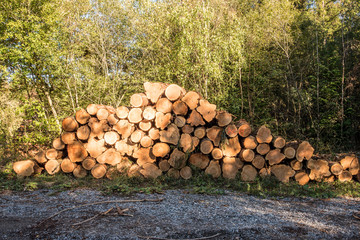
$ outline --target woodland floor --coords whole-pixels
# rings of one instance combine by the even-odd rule
[[[0,195],[0,239],[152,239],[190,239],[321,239],[357,239],[360,235],[360,220],[352,216],[360,210],[360,198],[334,198],[328,199],[292,198],[265,199],[234,192],[226,191],[224,195],[211,195],[191,194],[185,190],[167,190],[160,194],[136,194],[129,196],[113,195],[107,195],[95,190],[80,189],[58,192],[51,190],[21,191],[3,191]],[[61,210],[83,204],[101,201],[133,199],[146,199],[164,199],[158,202],[114,203],[86,206],[64,212],[50,219],[46,219]],[[112,208],[111,212],[76,226],[72,226]],[[123,216],[118,214],[117,206],[122,209],[130,208],[125,213],[133,216]]]

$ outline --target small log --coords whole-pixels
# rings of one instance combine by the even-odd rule
[[[136,130],[131,134],[130,139],[132,143],[139,143],[140,141],[143,137],[144,135],[145,137],[145,133],[143,131],[139,130]]]
[[[303,167],[303,166],[302,162],[300,162],[296,160],[292,160],[290,163],[291,168],[296,171],[298,171],[302,169]]]
[[[256,139],[259,144],[262,143],[270,143],[272,140],[271,130],[265,126],[263,126],[265,125],[261,126],[257,132],[256,137]]]
[[[163,174],[162,173],[162,172],[155,164],[151,163],[147,163],[143,165],[141,170],[140,171],[141,174],[146,178],[150,178],[155,179]]]
[[[242,143],[242,147],[249,149],[255,150],[258,145],[258,144],[255,137],[253,136],[249,136],[247,137],[242,139],[241,141]]]
[[[88,155],[88,153],[83,144],[79,142],[75,142],[75,143],[68,145],[67,146],[67,151],[69,159],[73,162],[80,162],[84,160]]]
[[[152,146],[154,142],[153,141],[149,136],[144,136],[140,141],[140,145],[143,147],[147,148]]]
[[[191,126],[187,124],[183,127],[182,128],[182,132],[187,134],[191,134],[194,130],[195,129]]]
[[[174,121],[174,123],[177,127],[182,128],[184,125],[185,127],[186,121],[186,119],[182,116],[177,116]]]
[[[296,153],[296,152],[295,148],[291,147],[285,147],[283,151],[284,154],[287,159],[293,159],[295,157]]]
[[[141,171],[141,167],[136,164],[133,164],[129,169],[127,173],[128,177],[140,177],[144,176],[139,172]]]
[[[133,108],[129,111],[128,118],[129,122],[132,123],[138,123],[143,119],[142,116],[142,109],[140,108]]]
[[[76,135],[79,140],[83,140],[84,141],[88,140],[88,139],[90,136],[91,131],[89,127],[86,125],[82,125],[84,126],[79,127],[76,132]]]
[[[156,158],[153,153],[152,154],[151,148],[140,148],[137,153],[137,161],[136,163],[141,167],[147,163],[154,163],[156,162]]]
[[[358,161],[356,156],[353,154],[351,155],[349,155],[344,157],[339,161],[344,170],[345,170],[349,169],[352,164],[359,165],[355,163]]]
[[[187,120],[187,123],[191,125],[192,126],[206,125],[205,124],[205,123],[201,115],[196,110],[192,110],[191,114],[190,115]]]
[[[205,121],[210,122],[214,119],[217,113],[216,110],[216,105],[212,104],[210,104],[207,100],[201,99],[199,102],[199,106],[196,108],[197,112],[201,114],[201,115]],[[202,125],[204,125],[203,123]]]
[[[129,109],[125,106],[121,106],[117,108],[115,112],[116,116],[120,119],[125,119],[127,118],[129,113]]]
[[[276,149],[269,151],[269,152],[265,157],[265,159],[269,161],[269,165],[273,165],[278,164],[284,160],[285,159],[285,155],[281,153],[280,149]]]
[[[221,168],[219,162],[220,161],[215,160],[211,160],[209,164],[206,168],[205,170],[205,174],[211,175],[213,178],[217,178],[220,177],[222,172],[221,173]]]
[[[278,137],[274,137],[272,141],[272,145],[276,148],[279,148],[280,149],[285,147],[286,142],[284,138],[279,136]]]
[[[171,144],[176,145],[178,144],[180,137],[180,133],[178,127],[173,123],[169,125],[166,130],[160,131],[160,141],[162,142]]]
[[[105,108],[101,108],[97,111],[96,116],[99,121],[104,120],[106,120],[107,119],[109,115],[109,111]]]
[[[120,119],[118,118],[116,114],[109,114],[108,118],[107,119],[108,123],[112,126],[116,124],[117,124],[117,123]]]
[[[179,173],[180,173],[180,175],[183,179],[187,180],[191,178],[192,176],[192,171],[190,167],[188,166],[186,166],[182,168]]]
[[[270,168],[265,168],[265,167],[261,169],[260,168],[259,173],[260,177],[263,178],[269,177],[271,176],[271,172]]]
[[[86,109],[86,110],[89,114],[94,116],[94,114],[95,116],[99,108],[97,104],[89,104]]]
[[[61,169],[64,173],[69,173],[73,172],[75,168],[77,165],[69,159],[68,158],[64,158],[66,159],[63,159],[60,165]]]
[[[152,149],[152,153],[153,153],[155,157],[164,157],[170,152],[170,148],[168,144],[161,142],[159,142],[154,145]]]
[[[117,171],[122,174],[127,173],[132,165],[132,161],[131,161],[127,158],[122,158],[121,162],[118,164],[116,166]]]
[[[89,154],[91,157],[96,158],[100,155],[106,150],[105,146],[105,142],[104,139],[99,140],[93,139],[89,139],[89,140],[85,145],[86,150]]]
[[[77,141],[76,137],[76,133],[72,132],[63,132],[61,136],[61,139],[64,144],[68,145],[73,143]]]
[[[130,124],[128,120],[120,120],[117,124],[113,126],[113,129],[118,132],[121,136],[122,139],[125,139],[131,136],[135,129],[134,124],[131,123]]]
[[[241,137],[245,138],[249,136],[251,134],[252,130],[252,129],[249,123],[246,121],[242,119],[240,120],[236,123],[236,125],[238,129],[238,133]]]
[[[190,110],[193,110],[198,107],[200,96],[199,94],[193,91],[188,91],[182,99],[182,101],[186,103]]]
[[[147,98],[153,103],[156,103],[164,93],[166,88],[166,84],[162,83],[155,83],[145,82],[144,85],[144,90],[145,88]]]
[[[214,147],[211,141],[212,140],[206,139],[202,139],[200,145],[200,151],[204,154],[210,154],[212,151]]]
[[[86,170],[91,170],[96,164],[96,160],[93,158],[88,156],[88,157],[84,159],[81,163],[83,168]]]
[[[337,176],[341,174],[343,170],[343,166],[338,162],[329,162],[330,169],[331,173]]]
[[[218,126],[213,126],[213,127],[206,129],[206,134],[207,138],[208,138],[213,142],[214,146],[218,146],[220,145],[221,137],[222,139],[223,128],[217,127]]]
[[[63,130],[67,132],[71,132],[76,131],[79,126],[78,122],[74,119],[76,118],[70,117],[65,118],[62,122],[62,126]]]
[[[348,170],[344,170],[339,176],[338,174],[338,180],[341,182],[351,181],[352,179],[352,175]]]
[[[310,159],[307,163],[307,168],[311,170],[309,177],[311,180],[322,181],[323,177],[327,177],[331,175],[331,174],[329,170],[329,165],[327,161],[319,159],[320,160],[314,160]]]
[[[227,136],[232,137],[236,137],[238,133],[238,130],[236,126],[234,125],[236,124],[230,124],[228,125],[227,125],[225,129],[225,134],[226,132]]]
[[[91,116],[90,115],[85,109],[81,109],[77,111],[75,115],[75,118],[77,122],[84,125],[85,124],[88,122]]]
[[[314,149],[310,144],[309,142],[305,141],[303,141],[299,146],[296,151],[296,159],[301,162],[303,159],[310,160],[313,155]]]
[[[91,170],[91,175],[95,178],[99,179],[104,177],[107,171],[107,168],[105,164],[96,164]]]
[[[176,169],[181,169],[185,167],[186,165],[187,159],[185,153],[181,151],[176,148],[175,148],[173,152],[172,152],[168,161],[168,162],[170,165],[172,167]]]
[[[310,180],[309,175],[305,172],[299,172],[295,174],[295,179],[298,183],[298,184],[302,186],[307,184]]]
[[[259,153],[261,155],[265,155],[270,151],[270,147],[269,144],[265,143],[261,143],[257,145],[256,149],[257,153]]]
[[[255,156],[255,154],[253,150],[249,149],[242,149],[240,152],[239,156],[241,157],[239,158],[245,162],[252,162]]]
[[[183,133],[180,138],[179,143],[179,147],[185,152],[192,152],[195,148],[193,143],[193,139],[189,134],[185,133]]]
[[[194,132],[194,136],[195,136],[200,139],[203,139],[201,138],[205,137],[206,133],[206,131],[205,127],[200,126],[202,127],[197,127]]]
[[[143,118],[146,120],[151,121],[149,120],[154,120],[156,115],[156,111],[154,107],[150,106],[147,106],[144,110],[142,114],[143,114]]]
[[[260,169],[264,168],[265,164],[265,160],[263,156],[257,154],[252,161],[252,165],[256,168],[260,170]]]
[[[221,149],[219,148],[214,148],[211,153],[211,154],[213,158],[213,159],[218,160],[219,160],[223,158],[223,153]]]
[[[150,138],[153,140],[156,140],[160,138],[160,133],[159,129],[155,128],[151,128],[148,133]]]
[[[31,176],[34,172],[34,168],[35,164],[33,161],[29,160],[24,160],[22,161],[18,161],[13,163],[13,169],[18,176],[23,177]]]
[[[359,163],[359,162],[358,158],[356,158],[352,161],[351,161],[349,169],[349,172],[353,175],[357,175],[360,170]]]
[[[178,100],[181,96],[182,95],[182,91],[181,87],[175,84],[171,84],[168,86],[167,87],[165,91],[165,95],[170,101],[174,101]]]
[[[195,154],[191,154],[189,159],[189,163],[196,167],[201,169],[205,169],[208,165],[209,163],[209,159],[208,155],[207,155],[200,153],[193,153]]]
[[[169,170],[170,169],[170,165],[168,161],[167,160],[163,160],[159,162],[159,169],[163,172],[165,172]]]
[[[45,155],[48,160],[57,159],[58,157],[59,152],[55,149],[53,147],[52,149],[48,149],[45,154]]]
[[[185,102],[184,102],[180,100],[179,100],[173,103],[173,112],[177,115],[184,116],[186,115],[188,111],[188,107]]]
[[[335,181],[335,177],[336,176],[332,175],[328,177],[325,177],[323,178],[323,182],[332,183]]]
[[[106,143],[110,145],[114,145],[116,142],[120,140],[120,137],[118,133],[114,131],[109,131],[104,134],[104,138],[105,142]]]
[[[167,174],[170,178],[179,179],[180,177],[180,171],[176,169],[172,168],[170,168],[167,173]]]
[[[156,115],[155,120],[155,124],[156,128],[163,130],[171,123],[172,115],[169,113],[163,114],[165,113],[159,112],[157,112]]]
[[[63,150],[65,148],[65,144],[61,141],[61,138],[55,138],[52,143],[53,148],[57,150]]]
[[[241,148],[238,137],[233,137],[235,138],[231,138],[227,139],[222,146],[222,149],[224,156],[235,156],[240,153],[241,149]]]
[[[35,154],[34,158],[38,164],[43,164],[47,162],[45,151],[39,150],[41,151],[39,151]]]
[[[166,98],[161,98],[161,100],[160,98],[156,104],[156,110],[157,112],[161,112],[165,114],[167,113],[171,113],[172,109],[172,105],[171,101]]]
[[[218,125],[218,126],[223,127],[227,126],[228,125],[232,122],[232,115],[229,113],[225,111],[219,111],[218,113],[217,111],[216,117]]]
[[[53,175],[59,172],[61,168],[60,167],[61,161],[52,159],[53,160],[49,160],[45,165],[45,170],[49,173],[47,174]]]
[[[276,178],[280,181],[284,183],[288,183],[289,182],[289,178],[294,176],[295,175],[295,171],[289,166],[283,164],[279,164],[279,165],[272,166],[271,169],[272,174],[274,174]]]
[[[192,136],[192,141],[193,147],[192,151],[196,149],[195,148],[200,144],[200,139],[194,136]]]
[[[241,172],[241,177],[242,181],[248,182],[249,181],[254,181],[256,178],[258,174],[257,170],[251,165],[244,165]]]
[[[135,94],[133,94],[130,98],[130,103],[132,107],[138,108],[142,107],[147,106],[149,102],[148,99],[145,94],[137,93]]]
[[[89,138],[94,138],[103,139],[104,133],[104,131],[107,127],[107,121],[105,120],[100,121],[89,122],[89,124],[88,124],[91,129],[91,132]]]

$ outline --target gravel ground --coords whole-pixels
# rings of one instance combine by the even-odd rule
[[[360,198],[337,198],[324,200],[308,198],[263,199],[233,192],[228,192],[224,195],[206,195],[190,194],[183,190],[169,190],[161,194],[137,194],[132,196],[104,195],[100,192],[91,190],[76,190],[57,193],[49,190],[41,190],[29,192],[1,192],[0,197],[0,239],[145,239],[144,236],[160,239],[193,239],[197,238],[210,239],[360,239],[360,221],[352,216],[360,210]],[[135,199],[158,199],[163,198],[162,202],[110,203],[83,207],[63,212],[39,225],[39,223],[61,210],[83,204],[101,201]],[[73,227],[73,224],[81,222],[107,210],[115,208],[106,215],[100,215],[95,219]],[[130,208],[125,213],[133,216],[120,216],[116,210],[116,205],[122,209]]]

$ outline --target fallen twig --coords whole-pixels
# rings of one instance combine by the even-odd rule
[[[45,219],[36,225],[38,226],[45,222],[46,221],[66,211],[67,211],[83,207],[88,206],[101,204],[112,203],[120,203],[139,202],[158,202],[163,201],[163,198],[159,199],[144,199],[126,200],[115,200],[103,201],[91,203],[84,204],[77,206],[72,207],[64,209],[56,213]]]
[[[98,214],[92,217],[80,222],[74,224],[71,226],[75,226],[80,225],[84,223],[92,220],[101,215],[105,215],[110,212],[113,208],[110,208],[110,209],[104,212]]]
[[[217,234],[209,236],[196,238],[179,239],[165,238],[156,237],[152,236],[137,236],[140,238],[148,239],[165,240],[201,240],[214,238],[220,235],[221,235],[221,233],[217,233]]]

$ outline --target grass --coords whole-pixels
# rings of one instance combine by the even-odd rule
[[[354,181],[346,183],[335,182],[333,183],[319,183],[313,182],[301,187],[294,181],[286,184],[278,182],[275,178],[271,177],[264,179],[258,179],[253,182],[243,182],[238,179],[232,180],[227,180],[222,178],[214,179],[200,172],[195,172],[194,176],[189,180],[177,179],[171,179],[165,176],[155,179],[130,178],[123,176],[115,176],[112,180],[106,179],[95,179],[90,176],[80,179],[75,178],[70,174],[61,173],[51,176],[45,173],[30,177],[24,178],[18,178],[14,173],[6,171],[0,171],[0,191],[7,190],[13,190],[18,191],[42,189],[50,189],[58,191],[73,189],[85,188],[99,190],[106,194],[113,194],[115,193],[127,195],[137,193],[160,193],[165,190],[174,189],[181,189],[189,193],[204,194],[226,194],[226,190],[252,195],[265,198],[292,197],[302,197],[325,198],[341,197],[345,196],[352,197],[360,197],[360,183]]]

